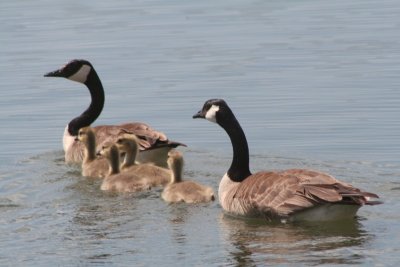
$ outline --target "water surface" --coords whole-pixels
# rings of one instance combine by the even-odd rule
[[[400,5],[397,1],[337,1],[326,3],[315,1],[78,1],[3,1],[0,5],[1,59],[0,104],[0,238],[0,265],[25,266],[83,265],[126,266],[177,266],[350,265],[392,266],[400,261],[399,231],[400,150],[398,117],[400,104],[399,84],[400,38],[398,34]],[[220,179],[230,164],[231,146],[225,133],[217,126],[208,122],[191,119],[207,99],[221,97],[227,100],[244,128],[249,141],[252,170],[296,168],[311,168],[325,171],[348,183],[380,195],[385,202],[382,206],[361,208],[355,221],[338,224],[270,224],[263,222],[230,218],[223,214],[218,202],[199,205],[168,205],[160,199],[160,189],[133,195],[113,195],[100,192],[99,181],[82,178],[78,167],[64,165],[61,139],[65,125],[88,105],[89,94],[82,85],[63,79],[44,78],[43,74],[57,68],[72,58],[85,58],[92,62],[100,76],[106,91],[106,105],[96,124],[132,121],[143,121],[164,132],[172,139],[185,143],[185,177],[210,185],[216,190]]]

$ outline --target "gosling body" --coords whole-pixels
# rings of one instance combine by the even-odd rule
[[[114,192],[129,193],[152,189],[151,186],[144,180],[140,177],[135,175],[131,173],[120,173],[120,152],[115,144],[109,144],[111,145],[106,145],[100,150],[99,154],[103,156],[108,159],[109,163],[109,171],[106,177],[103,181],[101,185],[101,190]]]
[[[148,184],[153,187],[166,185],[170,180],[171,175],[169,170],[149,163],[142,163],[138,164],[136,161],[136,158],[139,151],[139,142],[138,138],[134,135],[130,134],[124,134],[118,138],[116,144],[119,150],[123,153],[125,153],[125,159],[121,166],[121,172],[125,173],[132,173],[138,176],[147,181]]]
[[[98,158],[96,154],[96,139],[95,135],[93,131],[90,127],[84,127],[79,130],[77,138],[84,146],[84,155],[82,163],[82,175],[86,177],[100,178],[104,178],[107,174],[109,169],[109,165],[106,158]]]
[[[193,181],[183,181],[182,178],[183,162],[183,158],[181,153],[177,151],[169,151],[169,157],[167,161],[169,167],[171,171],[171,181],[164,189],[161,196],[166,202],[172,203],[183,202],[190,203],[194,203],[209,202],[214,200],[214,192],[211,187],[202,185]]]

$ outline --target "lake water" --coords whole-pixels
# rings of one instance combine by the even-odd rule
[[[0,74],[0,266],[203,266],[332,265],[395,266],[400,262],[400,143],[399,137],[400,85],[400,3],[396,1],[157,1],[88,1],[21,0],[0,2]],[[218,202],[200,205],[167,205],[159,198],[160,190],[133,195],[110,195],[99,191],[99,182],[81,177],[80,168],[64,165],[61,140],[65,125],[88,105],[90,95],[84,86],[64,79],[43,78],[44,73],[54,70],[73,58],[84,58],[91,61],[102,79],[106,92],[106,105],[96,124],[143,121],[164,132],[172,139],[185,143],[185,177],[217,188],[220,179],[230,164],[231,146],[228,138],[221,128],[208,122],[191,119],[208,98],[225,98],[234,111],[248,136],[252,171],[298,167],[322,170],[365,190],[378,193],[384,201],[384,205],[361,208],[355,221],[338,224],[269,224],[258,221],[232,219],[223,214]]]

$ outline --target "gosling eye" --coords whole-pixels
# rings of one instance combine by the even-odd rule
[[[116,143],[118,144],[122,144],[123,140],[122,139],[118,139]]]

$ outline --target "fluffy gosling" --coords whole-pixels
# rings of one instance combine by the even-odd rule
[[[174,203],[179,202],[194,203],[207,202],[215,200],[213,189],[211,187],[202,185],[192,181],[182,181],[183,159],[182,154],[177,151],[170,151],[168,154],[169,157],[167,161],[169,167],[171,171],[170,183],[165,187],[161,195],[162,198],[167,202]]]

